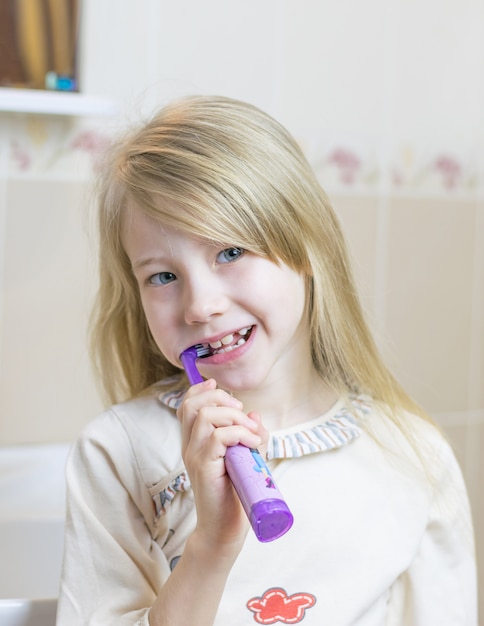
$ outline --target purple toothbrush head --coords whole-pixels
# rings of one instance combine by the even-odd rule
[[[190,384],[196,384],[204,381],[196,366],[196,359],[208,355],[208,349],[200,344],[192,346],[181,353],[180,358],[187,375]]]

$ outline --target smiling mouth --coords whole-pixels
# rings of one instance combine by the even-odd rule
[[[240,347],[241,346],[246,343],[251,333],[253,326],[242,328],[235,332],[227,335],[214,342],[211,342],[207,344],[203,344],[209,351],[208,356],[229,352]]]

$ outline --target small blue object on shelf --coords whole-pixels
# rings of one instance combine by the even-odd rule
[[[68,76],[59,75],[53,71],[48,71],[45,77],[45,85],[46,89],[54,91],[77,91],[77,84],[75,78]]]

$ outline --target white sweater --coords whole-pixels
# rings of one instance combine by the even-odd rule
[[[365,400],[341,401],[319,419],[272,435],[269,466],[295,517],[294,526],[285,536],[271,543],[259,543],[251,533],[230,574],[214,626],[248,626],[252,624],[303,624],[307,626],[477,626],[477,590],[473,534],[467,497],[461,473],[450,447],[433,427],[413,415],[406,418],[426,464],[424,472],[407,440],[382,412]],[[88,425],[72,449],[67,469],[68,501],[64,559],[57,626],[147,626],[149,609],[174,566],[195,523],[193,496],[180,453],[180,426],[172,408],[173,398],[144,397],[111,408]]]

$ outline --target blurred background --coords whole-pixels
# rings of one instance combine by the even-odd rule
[[[269,0],[226,1],[108,0],[0,0],[0,50],[9,50],[10,67],[2,51],[0,87],[0,526],[0,592],[2,596],[55,596],[62,548],[63,466],[68,447],[84,424],[102,409],[87,357],[86,322],[95,285],[95,259],[88,233],[91,185],[98,157],[111,136],[173,98],[187,93],[217,93],[250,101],[280,119],[300,142],[342,220],[354,261],[362,299],[379,344],[396,376],[447,432],[461,464],[472,501],[480,562],[484,564],[484,505],[481,482],[484,471],[484,7],[482,0]]]

